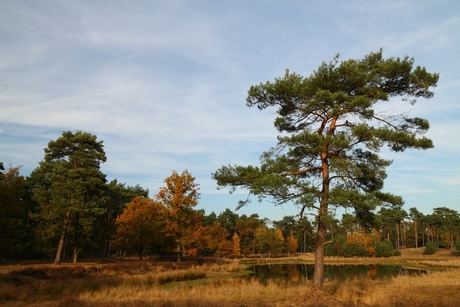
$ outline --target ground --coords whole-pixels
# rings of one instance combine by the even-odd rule
[[[327,257],[325,262],[331,264],[398,264],[406,267],[430,269],[433,273],[426,276],[414,277],[402,276],[384,281],[373,280],[369,278],[352,280],[339,284],[333,282],[325,283],[324,291],[315,288],[310,284],[293,287],[282,284],[261,285],[256,281],[236,278],[246,274],[245,259],[232,260],[220,258],[196,258],[181,262],[151,260],[115,260],[100,262],[84,262],[77,264],[65,264],[58,266],[46,263],[8,263],[0,266],[0,306],[90,307],[95,306],[121,306],[125,307],[138,306],[217,306],[221,307],[264,306],[290,307],[299,306],[341,306],[345,307],[358,306],[384,307],[389,306],[457,306],[460,299],[460,257],[453,251],[440,249],[435,255],[423,255],[423,248],[402,250],[402,256],[387,258],[353,258]],[[258,259],[263,262],[305,262],[312,263],[313,257],[308,253],[292,258]]]

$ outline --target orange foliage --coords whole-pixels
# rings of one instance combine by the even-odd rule
[[[354,245],[361,246],[366,248],[369,254],[369,256],[373,256],[375,253],[375,247],[378,242],[380,242],[382,236],[380,232],[376,229],[372,229],[372,232],[369,234],[364,234],[359,232],[355,232],[347,235],[347,243],[350,245]]]
[[[288,237],[287,242],[287,252],[290,254],[294,254],[296,251],[298,247],[298,240],[292,235]]]
[[[199,189],[194,177],[186,170],[180,175],[174,170],[171,175],[164,180],[166,186],[161,188],[155,198],[160,203],[167,209],[167,223],[166,227],[168,232],[172,233],[178,247],[179,256],[184,251],[187,245],[189,245],[195,231],[200,225],[200,216],[197,211],[192,208],[197,205],[200,194],[198,191]]]
[[[233,241],[233,255],[238,256],[242,255],[241,254],[240,239],[240,238],[236,232],[235,232],[232,239]]]
[[[126,248],[140,248],[140,257],[142,257],[142,250],[144,247],[157,245],[164,240],[167,235],[164,228],[166,215],[166,210],[161,204],[149,198],[140,197],[138,196],[131,201],[120,216],[116,219],[117,233],[113,242],[115,246],[121,249]]]
[[[367,249],[369,254],[369,256],[374,256],[375,252],[375,248],[371,246],[372,247],[368,247]]]
[[[373,245],[373,241],[371,236],[369,235],[364,234],[357,232],[353,232],[355,233],[349,234],[347,236],[347,243],[350,245],[356,245],[361,246],[366,248],[369,247]]]

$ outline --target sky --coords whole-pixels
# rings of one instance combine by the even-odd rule
[[[22,166],[20,174],[27,176],[44,157],[44,149],[50,140],[56,140],[65,131],[82,131],[94,134],[103,142],[107,158],[102,167],[107,179],[148,188],[152,197],[172,172],[188,170],[200,185],[201,198],[197,208],[218,214],[227,208],[235,210],[238,200],[247,198],[246,190],[229,195],[228,190],[218,190],[211,174],[223,165],[258,165],[260,154],[276,144],[275,109],[248,108],[245,101],[249,87],[283,76],[286,69],[308,77],[323,62],[329,62],[339,53],[341,60],[361,58],[382,48],[384,57],[413,57],[416,65],[424,66],[429,72],[441,74],[432,99],[419,99],[414,106],[399,100],[389,106],[391,112],[408,112],[411,117],[418,116],[429,120],[432,129],[425,135],[432,139],[435,147],[426,151],[410,150],[397,154],[383,150],[382,157],[395,160],[388,170],[384,190],[403,197],[406,210],[413,207],[428,215],[436,207],[446,207],[460,211],[460,2],[456,0],[445,1],[419,0],[357,1],[252,1],[177,0],[133,1],[0,0],[0,159],[5,165]],[[299,209],[292,205],[276,206],[253,197],[251,203],[235,213],[248,215],[255,213],[273,220],[280,220],[286,215],[296,215]]]

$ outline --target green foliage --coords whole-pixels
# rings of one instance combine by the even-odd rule
[[[24,205],[22,198],[24,179],[19,173],[20,167],[10,167],[4,172],[3,164],[0,162],[0,248],[0,262],[2,262],[5,257],[12,257],[22,252],[24,239],[30,230],[27,224],[27,209]]]
[[[356,244],[351,244],[347,241],[347,237],[341,234],[337,234],[333,239],[332,242],[328,243],[325,248],[325,255],[328,256],[356,257],[368,257],[369,255],[367,248],[365,246]]]
[[[456,241],[455,244],[457,251],[460,251],[460,239]]]
[[[156,277],[156,281],[161,285],[168,283],[199,279],[201,278],[205,278],[206,277],[206,273],[205,272],[195,271],[188,271],[182,270],[180,271],[175,271],[171,273],[167,273],[160,274]]]
[[[97,141],[97,136],[79,131],[75,133],[68,131],[55,141],[50,141],[48,147],[44,149],[45,153],[44,159],[39,166],[31,175],[34,179],[33,198],[39,205],[39,212],[33,216],[40,222],[39,229],[42,235],[58,246],[56,256],[55,263],[60,263],[65,243],[73,247],[75,262],[78,251],[89,244],[97,221],[97,217],[105,213],[107,208],[102,207],[105,201],[106,181],[105,176],[100,170],[100,166],[106,159],[102,141]]]
[[[326,244],[325,249],[325,255],[328,256],[343,256],[344,254],[344,246],[347,242],[346,241],[346,236],[342,235],[343,234],[339,234],[334,237],[334,238],[331,243]]]
[[[255,238],[257,250],[258,253],[267,254],[275,256],[279,255],[284,252],[285,246],[285,240],[280,229],[268,228],[264,225],[260,225],[256,230]]]
[[[434,243],[430,242],[427,242],[425,247],[424,250],[424,254],[427,255],[432,255],[436,253],[437,251],[437,247]]]
[[[395,256],[397,255],[396,251],[393,246],[393,243],[389,240],[386,239],[378,243],[375,249],[375,256],[378,257],[388,257]]]
[[[221,224],[229,233],[229,238],[233,236],[235,229],[236,222],[238,215],[230,210],[230,209],[227,208],[217,216],[217,219]]]
[[[105,201],[102,206],[105,210],[105,213],[97,217],[97,222],[94,227],[94,235],[91,241],[91,251],[96,252],[104,257],[108,257],[112,254],[110,240],[116,235],[117,229],[115,222],[116,218],[122,214],[128,203],[130,203],[135,197],[148,197],[149,189],[144,189],[138,185],[134,186],[128,186],[125,184],[119,183],[116,179],[109,182],[106,186],[105,196]]]
[[[275,147],[262,154],[260,167],[248,166],[223,166],[212,174],[219,187],[229,187],[232,192],[238,187],[246,189],[261,199],[268,196],[277,204],[292,202],[299,206],[301,216],[305,209],[316,209],[318,226],[316,249],[324,249],[327,213],[330,205],[354,208],[361,223],[370,228],[374,222],[374,216],[368,212],[383,204],[402,205],[402,198],[381,191],[386,174],[385,169],[392,162],[381,158],[378,154],[381,148],[386,145],[393,151],[400,152],[410,148],[423,149],[433,148],[432,141],[422,135],[429,129],[429,121],[419,118],[408,118],[406,114],[378,113],[374,110],[375,103],[397,97],[414,104],[418,97],[430,98],[434,95],[429,89],[436,86],[439,75],[429,73],[422,67],[413,67],[414,60],[408,57],[384,59],[381,51],[369,54],[360,60],[347,60],[339,63],[337,55],[329,64],[324,62],[308,77],[286,71],[284,76],[275,80],[250,87],[246,101],[249,107],[257,106],[260,110],[276,106],[278,116],[273,123],[281,134]],[[323,279],[323,268],[318,266],[315,270],[314,283],[321,288]],[[239,202],[239,206],[246,204],[248,200]],[[324,263],[317,258],[315,263]],[[324,254],[318,251],[317,256]]]
[[[342,248],[343,250],[343,256],[346,257],[367,257],[368,255],[368,251],[366,247],[359,245],[352,245],[346,242],[345,242]]]

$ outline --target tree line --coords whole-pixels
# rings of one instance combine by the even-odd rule
[[[414,58],[384,58],[381,49],[357,60],[351,59],[339,62],[338,54],[329,64],[324,62],[308,77],[286,70],[284,76],[250,87],[246,101],[248,106],[262,110],[272,107],[276,109],[275,127],[278,131],[277,144],[261,155],[259,166],[224,165],[211,174],[219,188],[229,188],[231,193],[240,187],[261,199],[268,198],[275,204],[294,203],[299,209],[299,217],[307,211],[314,212],[315,232],[310,236],[314,238],[315,254],[314,284],[322,290],[324,279],[324,255],[331,252],[331,241],[336,247],[332,252],[364,252],[377,254],[393,245],[396,250],[408,245],[410,234],[406,226],[414,224],[414,245],[423,244],[425,239],[432,244],[442,244],[445,239],[441,236],[448,228],[448,245],[452,248],[457,235],[453,226],[445,226],[444,219],[452,221],[450,209],[440,208],[435,211],[433,219],[420,216],[407,223],[402,209],[403,197],[383,191],[386,169],[393,162],[379,156],[384,145],[396,153],[411,149],[427,150],[434,147],[432,140],[424,136],[430,127],[428,119],[409,117],[407,111],[398,112],[386,106],[390,101],[414,104],[418,98],[430,99],[434,94],[430,89],[437,86],[439,75],[414,64]],[[79,132],[65,132],[60,139],[50,142],[45,151],[45,158],[24,184],[29,187],[30,211],[28,215],[36,226],[42,246],[57,246],[55,263],[59,263],[65,253],[71,253],[75,260],[81,251],[95,250],[95,242],[109,250],[114,239],[119,249],[133,249],[130,222],[143,205],[132,204],[132,213],[124,215],[124,209],[110,207],[111,195],[107,191],[106,180],[99,167],[106,159],[102,144],[95,136]],[[162,253],[175,249],[179,255],[183,253],[216,252],[215,245],[199,242],[206,234],[195,233],[198,239],[192,244],[193,225],[200,225],[200,216],[193,212],[200,193],[191,193],[198,186],[188,186],[190,190],[181,197],[180,177],[190,175],[173,173],[155,197],[147,201],[148,212],[139,215],[144,219],[146,214],[163,217],[153,221],[163,232],[164,244],[157,248]],[[259,231],[259,237],[275,237],[274,243],[259,244],[257,251],[277,254],[287,248],[278,241],[289,239],[288,253],[294,250],[294,231],[288,235],[275,226],[273,231]],[[335,227],[331,212],[339,206],[352,211],[356,221],[346,215],[345,220],[361,227],[361,233],[349,228],[341,240],[334,234],[339,234],[340,227]],[[242,244],[251,238],[223,228],[210,236],[224,238],[233,240],[233,253],[238,254]],[[149,243],[144,241],[137,249],[141,256]],[[374,245],[380,240],[377,231],[387,241],[381,246]],[[442,226],[435,220],[439,215],[443,215]],[[239,207],[248,203],[248,198],[239,202]],[[376,228],[375,236],[368,232]],[[350,248],[340,249],[346,243]],[[133,190],[123,186],[121,190]],[[99,238],[104,233],[104,241]]]
[[[53,257],[56,265],[65,260],[76,262],[79,256],[86,258],[122,257],[131,256],[142,258],[146,255],[177,255],[179,261],[184,256],[216,255],[229,257],[252,256],[275,257],[315,251],[317,219],[310,220],[305,216],[285,216],[280,220],[271,221],[256,214],[241,215],[229,209],[217,214],[195,209],[200,197],[199,186],[194,177],[186,170],[179,174],[175,170],[164,181],[164,186],[150,199],[149,190],[138,186],[127,186],[115,180],[108,182],[100,170],[100,164],[106,160],[102,141],[98,141],[95,135],[79,131],[75,133],[65,132],[55,141],[51,141],[45,149],[45,157],[31,174],[25,178],[19,174],[20,167],[5,168],[0,163],[0,253],[2,259],[49,259]],[[411,247],[423,247],[430,243],[437,247],[460,248],[460,216],[457,211],[444,207],[434,208],[432,214],[423,214],[413,207],[407,212],[399,205],[374,211],[346,213],[339,219],[331,215],[327,220],[325,254],[331,256],[371,256],[386,257],[398,254],[399,249]]]

